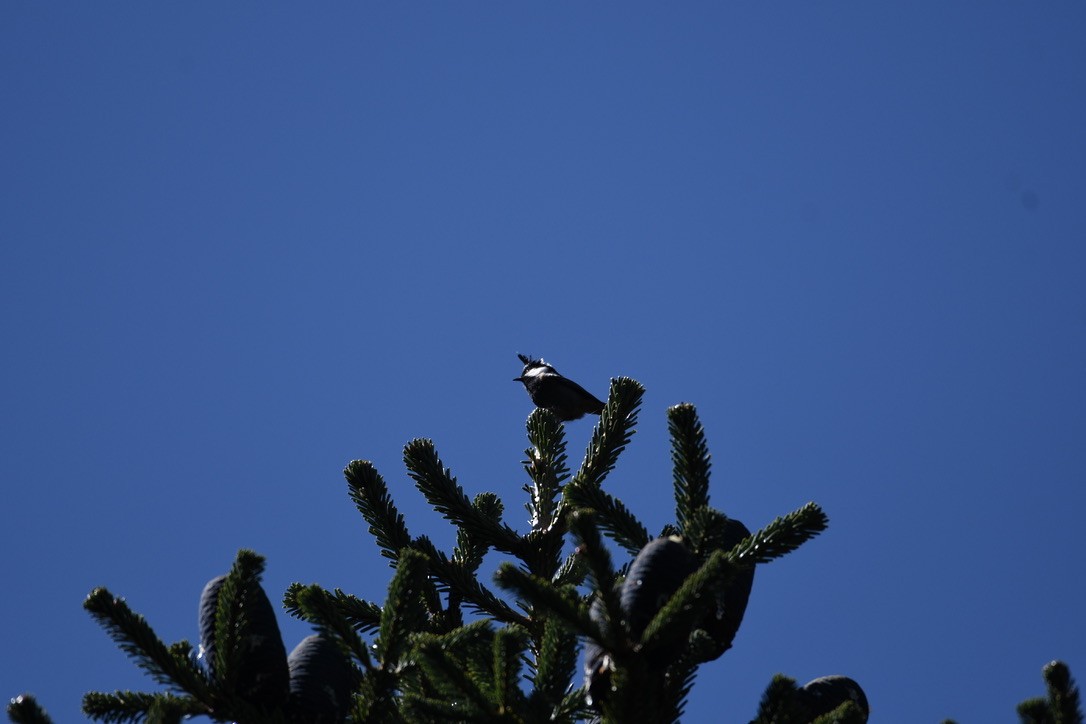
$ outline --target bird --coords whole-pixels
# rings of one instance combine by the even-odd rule
[[[517,353],[524,366],[521,376],[513,379],[522,383],[536,406],[551,412],[562,422],[580,419],[587,413],[598,415],[602,412],[604,404],[581,386],[558,373],[555,368],[541,359],[536,359]]]

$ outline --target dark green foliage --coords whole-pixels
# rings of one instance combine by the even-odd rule
[[[91,592],[84,605],[113,640],[166,691],[93,693],[84,696],[84,713],[101,722],[178,722],[193,714],[245,724],[464,722],[643,722],[650,724],[679,721],[700,667],[729,650],[744,615],[756,568],[789,553],[827,528],[827,516],[812,502],[754,531],[709,505],[710,457],[704,430],[692,404],[668,409],[676,520],[665,525],[661,543],[603,484],[633,435],[644,390],[634,379],[616,378],[580,467],[570,475],[564,427],[552,413],[537,408],[528,418],[526,533],[502,521],[507,507],[497,494],[483,491],[469,498],[429,440],[416,439],[403,448],[407,474],[434,509],[456,528],[453,551],[440,550],[425,536],[412,537],[382,478],[370,462],[354,461],[345,468],[348,492],[379,549],[395,568],[385,601],[379,604],[316,585],[291,584],[283,598],[286,611],[317,629],[287,657],[260,582],[264,559],[243,549],[229,574],[212,580],[199,607],[206,668],[185,641],[166,646],[143,619],[103,588]],[[831,711],[813,709],[811,695],[789,678],[778,675],[763,695],[754,724],[866,722],[866,712],[854,700],[843,701]],[[1081,723],[1077,691],[1065,666],[1056,662],[1045,668],[1048,697],[1021,705],[1023,722]],[[7,707],[11,721],[41,724],[50,720],[30,696],[22,696]],[[653,546],[683,551],[681,564],[631,566],[632,559]],[[487,553],[504,554],[489,585],[483,570]],[[576,680],[580,648],[588,649],[585,686]]]
[[[166,693],[151,694],[139,692],[118,691],[111,694],[96,692],[87,693],[83,700],[83,711],[90,717],[99,721],[112,722],[134,722],[143,720],[165,722],[180,722],[185,716],[202,714],[206,711],[205,707],[191,697],[179,697]]]
[[[709,490],[710,456],[703,429],[693,405],[683,403],[668,409],[668,424],[672,442],[672,456],[676,505],[676,518],[678,530],[686,532],[692,515],[697,511],[708,509],[709,501]]]
[[[252,551],[241,550],[229,574],[213,578],[206,587],[199,606],[202,643],[207,655],[207,669],[201,667],[188,643],[183,641],[167,646],[154,633],[142,617],[132,612],[124,601],[110,595],[105,589],[95,589],[83,605],[127,654],[171,691],[151,694],[137,692],[87,693],[83,702],[84,713],[95,720],[111,722],[145,721],[158,722],[179,722],[186,716],[203,714],[219,721],[282,723],[309,720],[309,712],[293,710],[289,704],[289,676],[286,656],[273,611],[259,583],[265,561]]]
[[[448,469],[444,467],[431,440],[415,439],[404,448],[404,461],[410,476],[435,510],[463,530],[467,531],[480,542],[504,552],[518,556],[522,551],[522,538],[510,527],[500,523],[500,517],[496,519],[473,505]]]
[[[312,623],[329,637],[340,640],[359,665],[367,668],[371,666],[369,650],[365,643],[357,634],[362,632],[380,629],[383,611],[374,605],[344,594],[339,589],[329,592],[317,585],[305,586],[295,583],[289,588],[285,596],[284,606],[291,613]]]
[[[529,494],[529,502],[524,506],[530,515],[529,522],[533,531],[544,531],[556,523],[558,510],[557,502],[562,488],[569,476],[563,425],[548,411],[537,408],[528,418],[527,427],[530,446],[525,452],[527,459],[522,464],[531,481],[524,486],[524,491]]]
[[[582,465],[571,482],[576,485],[584,485],[598,488],[617,462],[617,457],[631,440],[644,389],[638,382],[629,378],[622,377],[612,380],[609,397],[598,424],[595,428]]]
[[[186,642],[181,642],[169,648],[160,640],[143,617],[131,611],[123,599],[114,597],[106,588],[97,588],[90,593],[83,603],[84,607],[107,632],[123,651],[128,655],[157,682],[181,693],[189,693],[198,698],[210,698],[210,685],[207,675],[197,664],[192,654],[191,645]]]
[[[19,724],[52,724],[52,720],[31,694],[22,694],[12,699],[9,703],[7,710],[10,721]]]
[[[803,687],[797,687],[794,679],[778,674],[772,680],[762,697],[756,718],[749,724],[864,724],[868,719],[867,703],[864,694],[854,682],[846,677],[826,677],[810,682]],[[821,682],[831,680],[831,688],[829,693],[818,690]],[[835,678],[848,683],[844,688],[837,687],[832,682]],[[850,694],[858,698],[859,702],[849,698]]]
[[[1031,699],[1019,704],[1018,709],[1020,720],[1024,724],[1082,724],[1083,719],[1078,688],[1071,677],[1069,669],[1066,664],[1060,661],[1052,661],[1043,668],[1042,672],[1046,685],[1047,697]]]
[[[366,522],[384,556],[395,562],[401,550],[411,544],[412,540],[403,519],[392,501],[384,480],[369,461],[355,460],[343,470],[348,483],[349,495]]]
[[[260,584],[264,568],[264,559],[251,551],[241,550],[229,574],[215,578],[206,585],[200,604],[200,627],[201,645],[207,658],[211,677],[222,690],[258,706],[279,707],[285,703],[289,693],[289,677],[286,654],[273,609]]]
[[[636,555],[651,539],[649,532],[619,500],[594,485],[582,482],[575,481],[565,488],[565,500],[573,508],[594,512],[597,523],[603,532],[632,555]]]
[[[308,605],[303,611],[303,606],[299,602],[299,596],[305,592],[311,591],[315,593],[319,591],[323,593],[319,606],[336,609],[336,615],[348,623],[353,630],[359,633],[367,633],[379,629],[382,608],[377,605],[344,593],[339,588],[329,593],[318,586],[305,586],[299,583],[293,583],[288,589],[284,597],[284,608],[293,616],[307,620],[314,621],[320,618],[320,612]]]

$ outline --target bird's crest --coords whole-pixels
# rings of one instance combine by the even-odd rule
[[[526,377],[544,375],[558,375],[557,370],[543,359],[536,359],[526,355],[518,353],[517,355],[524,364],[522,372],[522,377]]]

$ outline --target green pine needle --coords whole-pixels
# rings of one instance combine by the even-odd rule
[[[598,590],[609,590],[613,588],[616,580],[616,575],[611,556],[604,544],[591,514],[582,512],[570,517],[570,530],[573,535],[578,554],[584,559],[587,564],[592,587]]]
[[[635,430],[639,408],[644,392],[643,386],[635,380],[625,377],[612,379],[607,403],[595,428],[581,466],[573,478],[572,483],[599,488],[606,476],[615,466],[618,456],[630,441]]]
[[[22,694],[10,700],[7,709],[8,718],[15,724],[52,724],[52,720],[31,694]]]
[[[775,724],[779,722],[799,721],[802,715],[798,707],[794,702],[798,688],[795,679],[778,673],[773,678],[762,695],[757,715],[750,724]]]
[[[1017,712],[1019,716],[1021,724],[1055,724],[1055,720],[1051,715],[1048,698],[1037,697],[1023,701],[1017,705]]]
[[[107,632],[117,645],[157,682],[181,693],[187,693],[203,701],[209,700],[209,684],[204,673],[190,659],[177,657],[158,637],[143,617],[133,612],[121,598],[115,598],[106,588],[97,588],[91,592],[82,605]]]
[[[588,572],[588,568],[586,563],[583,558],[575,551],[567,556],[551,579],[552,584],[560,587],[566,585],[580,586],[584,581]]]
[[[359,633],[366,633],[379,630],[382,609],[375,604],[358,598],[337,588],[331,593],[324,591],[330,597],[340,616],[344,617],[350,624],[353,630]],[[318,623],[310,615],[298,602],[297,597],[299,593],[311,587],[295,582],[290,585],[284,595],[284,607],[291,616],[314,623]]]
[[[576,670],[578,651],[576,638],[560,620],[553,616],[545,616],[544,621],[543,634],[540,641],[534,676],[532,680],[536,690],[532,693],[540,698],[548,709],[555,709],[560,707]]]
[[[516,556],[523,548],[520,536],[510,527],[501,523],[473,505],[448,469],[444,467],[431,440],[417,438],[404,447],[404,459],[409,475],[434,509],[457,526],[470,530],[477,541]]]
[[[1061,661],[1052,661],[1044,667],[1042,673],[1047,685],[1048,699],[1050,707],[1054,720],[1057,724],[1081,724],[1083,720],[1083,715],[1080,708],[1079,691],[1070,674],[1068,666]]]
[[[500,711],[505,712],[513,711],[523,708],[524,695],[519,686],[523,661],[528,644],[528,634],[523,628],[513,626],[504,628],[498,631],[493,640],[493,673],[492,677],[496,703]]]
[[[846,701],[832,711],[817,717],[811,721],[811,724],[866,724],[868,719],[859,705],[852,701]]]
[[[328,592],[317,584],[293,589],[293,599],[306,620],[318,626],[330,639],[339,641],[359,664],[368,670],[372,667],[367,644],[359,635],[355,625],[356,620],[345,613],[347,609],[361,610],[368,615],[382,612],[371,604],[346,596],[338,589],[333,593]]]
[[[249,615],[252,600],[264,595],[259,583],[265,567],[265,559],[251,550],[242,549],[238,553],[231,570],[223,581],[216,601],[214,663],[215,679],[224,691],[236,691],[238,677],[245,666],[243,658],[249,651],[250,622]]]
[[[428,557],[431,576],[436,580],[438,590],[455,594],[470,609],[482,614],[490,616],[504,623],[527,625],[529,620],[518,613],[479,582],[474,572],[450,560],[427,539],[422,536],[413,544]]]
[[[408,645],[408,639],[411,634],[425,630],[426,613],[421,599],[427,575],[427,559],[424,554],[405,548],[401,553],[395,574],[389,587],[388,596],[382,611],[380,633],[375,644],[376,656],[386,667],[400,660]]]
[[[498,708],[490,693],[483,688],[488,683],[475,678],[458,658],[444,646],[438,637],[423,636],[418,638],[413,649],[413,657],[421,667],[430,683],[447,699],[460,705],[467,716],[469,712],[486,715],[497,716]]]
[[[745,566],[764,563],[786,555],[826,529],[828,525],[828,518],[816,503],[809,503],[801,508],[775,520],[739,544],[729,555],[732,560]]]
[[[606,535],[635,556],[651,539],[647,529],[625,506],[619,499],[607,493],[597,486],[575,480],[565,487],[564,498],[573,509],[595,512],[595,522]]]
[[[585,690],[580,687],[569,692],[553,710],[550,715],[549,722],[578,722],[597,719],[596,713],[588,707]]]
[[[461,701],[451,701],[421,696],[407,692],[403,697],[403,707],[408,721],[415,722],[470,722],[480,724],[492,724],[495,720],[491,714],[474,709],[467,710]],[[372,721],[384,721],[379,718]]]
[[[384,480],[369,461],[356,460],[348,464],[344,471],[348,483],[349,495],[364,519],[369,525],[369,530],[382,550],[382,555],[395,563],[401,550],[410,545],[412,540],[403,518],[392,501]]]
[[[553,414],[546,410],[538,408],[532,412],[527,421],[528,440],[532,446],[525,451],[527,458],[522,464],[533,484],[524,487],[529,494],[529,501],[526,505],[532,530],[547,530],[556,520],[558,495],[569,475],[563,426]]]
[[[499,586],[516,594],[527,601],[531,606],[559,617],[577,634],[600,640],[606,640],[606,638],[589,616],[588,607],[571,588],[557,588],[547,580],[528,574],[509,563],[502,563],[493,577]]]
[[[671,436],[677,523],[684,535],[690,518],[693,512],[709,504],[710,455],[702,426],[693,405],[685,403],[671,407],[667,412],[669,432]]]
[[[686,518],[683,524],[682,536],[686,544],[695,554],[702,556],[724,547],[728,531],[728,518],[721,512],[708,506],[702,506],[697,508],[685,511]]]
[[[149,714],[153,711],[160,717],[159,721],[165,720],[179,720],[185,716],[194,716],[211,713],[207,707],[190,697],[179,697],[164,693],[153,694],[128,691],[117,691],[113,693],[90,692],[84,695],[82,705],[83,713],[92,719],[105,722],[124,722],[155,721]]]

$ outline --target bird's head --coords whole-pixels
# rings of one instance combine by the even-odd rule
[[[534,359],[529,356],[517,353],[519,358],[525,365],[520,376],[512,380],[517,381],[524,382],[530,378],[547,375],[558,375],[557,371],[550,365],[541,359]]]

